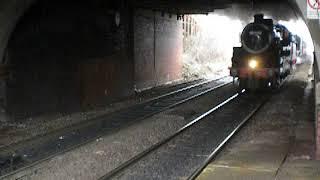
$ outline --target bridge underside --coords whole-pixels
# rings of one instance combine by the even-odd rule
[[[247,0],[239,0],[163,1],[128,0],[116,1],[89,0],[76,3],[59,0],[52,1],[48,0],[41,1],[31,0],[2,0],[0,4],[0,58],[2,62],[0,69],[1,80],[0,87],[1,104],[6,111],[14,115],[23,117],[33,114],[54,111],[70,111],[115,100],[133,95],[135,91],[141,90],[180,80],[181,78],[183,42],[182,30],[180,22],[185,14],[206,14],[219,9],[225,9],[223,13],[245,20],[252,16],[241,13],[233,9],[252,9],[252,14],[263,11],[277,19],[292,19],[303,18],[308,26],[314,42],[315,52],[315,70],[316,112],[317,146],[320,150],[320,76],[319,72],[320,50],[319,20],[307,20],[306,15],[306,1],[285,0],[281,1]]]

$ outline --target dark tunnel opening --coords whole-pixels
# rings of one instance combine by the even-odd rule
[[[10,69],[10,76],[5,81],[3,88],[3,109],[11,116],[24,118],[30,116],[46,113],[85,111],[92,108],[105,105],[132,96],[137,92],[174,82],[181,81],[182,53],[182,25],[177,15],[151,10],[135,8],[128,2],[105,1],[100,0],[75,2],[58,0],[54,1],[46,0],[37,2],[30,8],[19,21],[12,34],[6,49],[5,62]]]
[[[3,0],[0,5],[0,61],[0,97],[0,180],[3,175],[16,179],[56,177],[56,179],[103,179],[119,172],[119,178],[126,178],[157,177],[161,179],[173,179],[186,178],[195,170],[202,174],[213,173],[236,177],[251,176],[253,171],[261,177],[268,173],[273,178],[282,173],[286,176],[291,162],[299,160],[299,167],[293,164],[293,174],[310,174],[309,167],[303,166],[311,162],[316,173],[320,164],[315,166],[313,161],[320,154],[319,73],[316,57],[320,54],[318,43],[320,39],[317,34],[320,28],[319,21],[310,21],[297,0],[271,1],[257,0],[202,0],[198,1],[92,0],[77,1],[51,0]],[[130,170],[122,173],[121,169]]]
[[[105,102],[121,96],[126,96],[132,93],[133,72],[132,63],[129,59],[130,50],[129,30],[129,17],[127,12],[120,8],[121,4],[113,2],[91,1],[72,2],[59,0],[55,1],[46,0],[40,1],[30,8],[18,24],[9,42],[5,61],[12,69],[7,82],[4,107],[11,114],[22,116],[44,112],[57,111],[67,112],[77,110],[83,106]],[[121,22],[116,22],[116,17],[120,15]]]

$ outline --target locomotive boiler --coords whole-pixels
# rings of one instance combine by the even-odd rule
[[[233,78],[238,80],[240,87],[247,89],[274,88],[278,88],[283,80],[290,74],[293,68],[294,64],[292,60],[292,36],[288,29],[284,26],[279,24],[274,24],[273,19],[265,19],[263,14],[258,14],[254,16],[254,21],[245,27],[241,35],[241,47],[234,47],[233,50],[232,65],[230,69],[230,73]]]

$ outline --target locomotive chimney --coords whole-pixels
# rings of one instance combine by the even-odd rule
[[[264,19],[264,14],[257,14],[255,15],[254,16],[254,22],[257,23],[262,23]]]

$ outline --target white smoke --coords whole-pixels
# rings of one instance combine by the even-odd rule
[[[206,16],[202,15],[194,15],[193,17],[197,20],[199,27],[199,32],[196,36],[190,37],[186,40],[184,45],[185,49],[183,60],[184,64],[184,77],[188,78],[192,77],[201,78],[214,78],[222,75],[228,74],[228,68],[231,64],[231,59],[233,51],[233,46],[241,46],[240,41],[240,36],[243,29],[245,25],[239,20],[235,20],[228,17],[214,14],[211,14]]]

